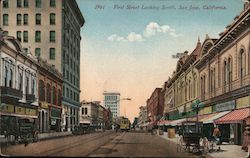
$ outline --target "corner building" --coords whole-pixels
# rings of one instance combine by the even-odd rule
[[[63,131],[70,131],[76,123],[78,125],[78,114],[80,103],[79,99],[80,93],[80,40],[81,42],[80,30],[85,21],[81,13],[75,0],[2,0],[2,8],[1,22],[6,34],[16,37],[22,44],[24,52],[32,52],[32,54],[46,60],[50,64],[54,65],[59,72],[63,74],[63,85],[62,116],[61,126]]]

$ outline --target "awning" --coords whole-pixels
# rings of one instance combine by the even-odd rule
[[[224,112],[213,113],[208,115],[208,116],[201,119],[198,121],[201,121],[205,124],[213,123],[214,121],[215,120],[222,117],[230,112],[231,111],[222,111]]]
[[[186,121],[186,118],[182,119],[180,119],[171,121],[170,124],[170,125],[175,126],[180,124],[184,121]]]
[[[159,120],[157,124],[158,126],[169,125],[171,121],[172,120]]]
[[[250,108],[245,108],[243,109],[239,109],[232,111],[224,116],[216,120],[215,121],[216,124],[222,124],[237,123],[241,123],[243,120],[248,118],[249,116],[250,118]]]

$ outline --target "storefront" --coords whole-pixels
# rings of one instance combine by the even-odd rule
[[[60,131],[61,131],[60,127],[61,123],[61,109],[59,108],[51,107],[50,112],[50,130],[59,132]]]
[[[244,122],[246,122],[250,116],[250,108],[240,108],[242,109],[237,109],[232,111],[224,116],[216,120],[215,119],[215,123],[219,125],[219,127],[227,128],[225,129],[229,131],[231,131],[230,132],[229,136],[231,141],[235,143],[234,144],[240,145],[242,144],[243,134]]]
[[[49,128],[49,108],[48,103],[44,102],[40,102],[39,105],[39,117],[38,115],[39,123],[39,132],[44,133],[44,132],[48,132]]]

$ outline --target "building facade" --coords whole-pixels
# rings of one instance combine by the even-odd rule
[[[38,113],[38,105],[37,82],[37,72],[38,66],[36,61],[34,57],[30,53],[26,54],[24,53],[19,41],[17,41],[14,37],[1,35],[0,44],[0,59],[1,57],[0,66],[0,82],[1,90],[0,94],[1,98],[0,103],[1,105],[1,132],[3,132],[2,130],[9,131],[14,131],[18,130],[16,126],[20,118],[27,118],[35,124],[37,123]]]
[[[62,126],[63,130],[71,130],[74,125],[78,123],[78,112],[80,104],[79,98],[80,94],[80,42],[81,38],[80,34],[80,30],[85,21],[81,13],[75,0],[8,0],[3,0],[2,5],[2,14],[1,16],[3,28],[6,34],[16,37],[22,44],[24,52],[31,51],[33,55],[38,56],[48,61],[48,63],[54,65],[63,75],[63,98],[62,103],[63,111]]]
[[[61,123],[62,101],[62,83],[63,81],[61,73],[58,72],[55,68],[55,67],[49,64],[44,60],[40,58],[38,58],[38,62],[39,66],[38,71],[38,86],[39,106],[38,110],[39,114],[38,116],[39,124],[39,130],[40,132],[61,131]]]
[[[96,127],[97,129],[98,125],[98,118],[99,104],[98,104],[95,102],[88,102],[82,101],[81,104],[79,116],[80,120],[79,119],[80,123],[80,124],[84,124]]]
[[[112,114],[112,117],[119,117],[120,115],[120,93],[116,92],[105,92],[103,93],[104,99],[104,106],[105,108],[109,108]]]
[[[222,141],[234,142],[236,144],[242,144],[243,130],[247,123],[250,116],[249,112],[250,110],[250,30],[248,25],[249,23],[250,4],[245,2],[243,11],[235,17],[233,22],[227,26],[218,39],[210,38],[207,34],[203,44],[198,40],[196,47],[191,54],[184,53],[184,56],[179,59],[176,70],[171,77],[166,82],[166,86],[164,102],[164,112],[168,119],[173,121],[167,125],[177,126],[181,121],[188,120],[194,121],[197,119],[203,123],[205,137],[211,137],[214,126],[214,123],[218,125],[222,134]],[[197,104],[199,107],[198,116],[196,110]]]
[[[156,88],[153,92],[150,97],[147,101],[147,106],[146,104],[147,110],[147,118],[149,122],[153,123],[161,118],[163,114],[163,94],[161,90],[163,89],[161,88]]]
[[[139,109],[140,110],[139,113],[138,121],[138,125],[140,128],[144,127],[147,122],[148,122],[147,111],[147,107],[145,106],[140,106]]]

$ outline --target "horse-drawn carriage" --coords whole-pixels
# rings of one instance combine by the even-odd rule
[[[182,122],[181,127],[179,133],[180,135],[177,144],[177,151],[181,151],[183,148],[184,146],[184,149],[189,151],[190,152],[196,151],[200,152],[201,151],[204,153],[206,153],[207,149],[207,145],[208,143],[207,139],[203,137],[203,124],[202,122],[192,121],[184,121],[186,122]]]

